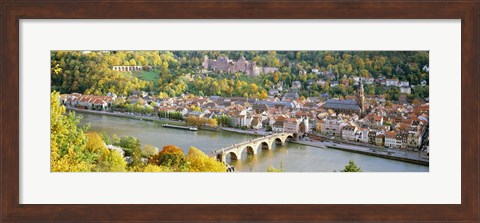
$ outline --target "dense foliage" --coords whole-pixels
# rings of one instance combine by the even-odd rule
[[[419,86],[422,80],[429,82],[428,74],[421,68],[429,63],[429,53],[425,51],[413,51],[409,52],[395,51],[241,51],[103,51],[90,52],[70,51],[51,51],[52,89],[64,93],[76,92],[86,94],[104,95],[110,92],[122,95],[127,95],[136,90],[154,91],[162,98],[177,96],[187,92],[202,96],[241,96],[264,99],[268,96],[267,92],[281,81],[285,90],[289,88],[293,81],[300,81],[303,86],[298,91],[301,96],[318,96],[323,93],[328,93],[333,96],[345,96],[354,92],[353,84],[344,82],[353,76],[378,78],[380,76],[390,79],[404,80],[417,87],[412,90],[412,97],[428,97],[428,87]],[[205,56],[215,59],[221,56],[226,56],[235,61],[242,55],[249,61],[255,61],[258,66],[276,67],[280,70],[272,74],[262,74],[258,76],[249,76],[241,73],[203,72],[202,65]],[[398,98],[398,89],[373,84],[365,86],[366,94],[385,94],[391,100]],[[118,65],[137,66],[154,66],[153,70],[149,71],[121,72],[112,70],[112,66]],[[325,83],[318,85],[317,81],[325,78],[310,71],[315,68],[320,72],[331,72],[333,76]],[[330,79],[339,81],[339,85],[330,88]]]
[[[54,91],[51,96],[51,172],[122,172],[126,171],[137,172],[169,172],[173,171],[192,172],[225,172],[226,168],[224,164],[209,157],[195,147],[191,147],[189,152],[186,156],[181,149],[173,145],[167,145],[159,152],[158,148],[151,145],[146,145],[141,149],[141,143],[137,138],[130,136],[119,137],[114,134],[111,139],[105,133],[87,132],[89,126],[79,127],[81,116],[76,116],[74,112],[66,112],[65,107],[60,105],[59,100],[59,93]],[[127,162],[117,150],[111,150],[106,147],[111,143],[124,151],[126,157],[130,157],[130,162]]]
[[[76,116],[74,112],[66,113],[65,108],[58,103],[59,92],[53,92],[51,95],[51,158],[51,172],[79,172],[102,171],[112,172],[113,171],[125,171],[126,163],[118,152],[108,150],[100,135],[96,133],[86,133],[88,127],[78,127],[80,117]]]

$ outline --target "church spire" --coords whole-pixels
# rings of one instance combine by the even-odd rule
[[[359,87],[357,91],[357,103],[361,109],[360,113],[360,117],[363,117],[365,113],[365,101],[364,90],[362,81],[360,81],[360,83]]]

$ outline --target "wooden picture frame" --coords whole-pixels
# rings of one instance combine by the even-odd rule
[[[7,0],[0,2],[1,14],[0,32],[1,36],[0,114],[1,166],[1,222],[42,221],[46,222],[65,221],[85,221],[89,222],[110,221],[282,221],[290,222],[295,221],[438,221],[479,222],[479,113],[479,26],[480,4],[477,0],[467,1],[364,1],[360,2],[352,0],[338,2],[302,1],[266,1],[258,2],[213,0],[209,1],[114,1],[104,0],[100,1],[50,0],[24,1]],[[39,205],[19,205],[19,29],[19,19],[461,19],[461,57],[461,96],[461,204],[419,205],[229,205]]]

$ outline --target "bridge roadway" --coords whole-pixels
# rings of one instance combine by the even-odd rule
[[[257,154],[258,148],[261,144],[262,149],[268,149],[268,150],[272,149],[273,142],[274,143],[283,145],[288,139],[292,140],[296,139],[293,133],[289,133],[283,132],[285,133],[278,133],[254,139],[240,143],[236,144],[214,151],[211,155],[211,157],[216,157],[218,161],[226,162],[226,158],[229,153],[232,159],[240,160],[243,152],[246,148],[248,154],[253,154],[253,155]]]

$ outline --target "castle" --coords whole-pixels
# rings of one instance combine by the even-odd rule
[[[252,75],[256,76],[262,73],[266,74],[275,72],[279,69],[275,67],[260,67],[256,65],[256,62],[252,61],[253,62],[247,61],[242,55],[237,61],[229,60],[228,57],[220,57],[216,60],[208,58],[206,55],[202,64],[203,68],[232,74],[237,72],[241,72],[248,75]]]

